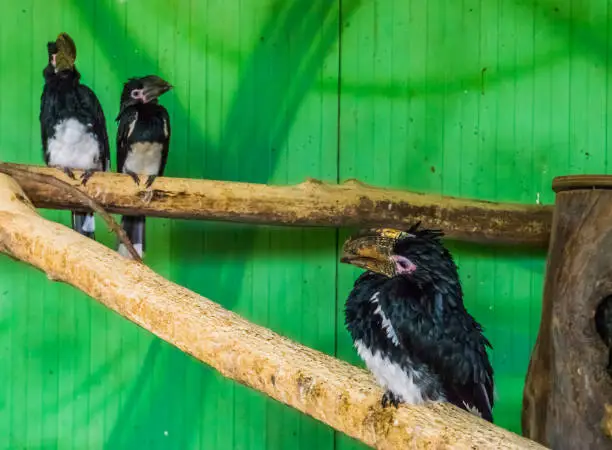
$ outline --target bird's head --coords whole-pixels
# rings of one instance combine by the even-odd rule
[[[75,65],[76,55],[76,45],[70,36],[66,32],[60,33],[55,42],[48,42],[47,46],[49,61],[57,73],[66,70],[73,70]]]
[[[122,108],[141,103],[156,103],[159,96],[160,96],[172,89],[172,85],[158,76],[154,75],[150,75],[138,78],[130,78],[124,85],[121,97],[121,102]]]
[[[348,238],[343,247],[341,262],[349,264],[392,278],[398,276],[409,277],[420,284],[438,284],[442,281],[454,284],[458,283],[457,268],[450,253],[444,246],[441,240],[443,234],[440,230],[419,229],[420,222],[406,231],[384,228],[366,229]]]

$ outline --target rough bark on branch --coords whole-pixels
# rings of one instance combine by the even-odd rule
[[[143,261],[133,246],[126,233],[116,222],[113,217],[95,202],[87,193],[80,190],[71,184],[57,178],[51,175],[42,174],[15,166],[0,163],[0,173],[4,173],[13,177],[19,175],[22,179],[26,178],[33,182],[36,182],[53,186],[65,192],[66,190],[74,197],[79,199],[82,205],[86,205],[96,213],[100,215],[110,229],[124,245],[134,260],[141,262]]]
[[[374,187],[352,180],[339,185],[324,183],[311,179],[296,185],[283,186],[177,178],[157,178],[148,193],[143,184],[138,188],[129,176],[111,173],[99,173],[92,177],[84,189],[109,212],[173,218],[202,219],[267,224],[307,226],[353,226],[358,227],[375,226],[406,227],[419,220],[426,226],[443,229],[449,238],[472,242],[510,244],[546,248],[548,244],[553,206],[510,204],[464,199]],[[15,174],[14,176],[36,207],[56,209],[83,209],[82,204],[68,193],[49,185],[41,184]],[[45,167],[3,164],[8,167],[18,167],[55,176],[70,181],[61,171]]]
[[[50,278],[71,284],[116,312],[219,371],[223,375],[255,389],[371,446],[382,449],[427,448],[449,448],[542,449],[536,443],[497,427],[451,405],[443,404],[382,409],[380,405],[381,391],[366,371],[294,342],[260,326],[251,323],[215,303],[163,278],[144,265],[125,258],[93,240],[84,237],[64,226],[40,217],[17,183],[8,176],[0,174],[0,250],[47,273]]]

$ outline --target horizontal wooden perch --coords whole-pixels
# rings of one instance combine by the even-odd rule
[[[294,342],[260,326],[251,323],[213,302],[163,278],[144,265],[124,258],[114,251],[59,224],[48,221],[38,215],[17,183],[8,176],[0,174],[0,250],[45,272],[50,279],[63,281],[76,287],[121,315],[219,371],[223,375],[257,390],[371,446],[382,449],[441,448],[542,449],[540,445],[495,426],[449,404],[442,404],[382,409],[380,403],[382,392],[366,371]],[[170,183],[189,183],[181,180],[164,180],[163,187]]]
[[[426,226],[443,229],[449,238],[473,242],[524,245],[547,248],[552,218],[552,206],[509,204],[463,199],[372,187],[351,179],[340,185],[324,183],[310,179],[298,185],[278,186],[221,181],[174,178],[158,178],[148,193],[143,183],[139,188],[128,175],[104,173],[91,178],[84,190],[109,212],[124,213],[173,218],[202,219],[266,224],[308,226],[353,226],[357,227],[378,226],[405,227],[419,220]],[[14,171],[11,175],[17,180],[36,207],[55,209],[83,209],[82,203],[70,193],[49,185],[33,181]],[[1,164],[2,169],[19,168],[54,176],[77,185],[60,171],[44,167]]]

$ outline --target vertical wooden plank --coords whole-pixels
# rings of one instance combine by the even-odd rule
[[[9,268],[10,261],[6,260],[1,264],[0,286],[11,296],[5,299],[10,302],[3,310],[3,316],[10,320],[11,357],[3,370],[7,370],[9,374],[3,376],[9,383],[11,391],[7,393],[9,400],[7,411],[6,434],[14,445],[28,446],[35,442],[42,430],[42,420],[40,396],[35,389],[44,381],[39,371],[31,370],[37,363],[36,346],[30,344],[40,344],[37,331],[28,327],[29,319],[38,324],[43,311],[41,305],[30,301],[27,287],[32,274],[13,266]],[[0,113],[0,129],[3,159],[31,158],[29,150],[16,147],[18,142],[22,145],[32,144],[31,131],[34,120],[31,113],[31,101],[35,94],[30,92],[29,88],[33,78],[29,73],[33,67],[33,54],[29,36],[33,30],[33,5],[30,0],[19,4],[8,5],[6,13],[11,15],[12,20],[1,27],[2,38],[1,55],[3,71],[3,89],[4,105]],[[25,39],[15,42],[14,36],[27,36]],[[12,302],[15,298],[21,299],[18,305]],[[23,80],[26,88],[19,89]],[[33,412],[28,419],[28,410]]]
[[[310,176],[331,180],[336,180],[337,162],[333,149],[337,147],[337,95],[335,90],[323,90],[322,86],[333,86],[337,78],[338,57],[337,48],[339,11],[337,6],[329,2],[300,2],[280,9],[276,22],[281,26],[271,35],[271,45],[287,42],[283,52],[283,60],[273,60],[278,69],[279,85],[285,87],[284,98],[277,98],[279,112],[278,117],[273,118],[270,137],[272,170],[271,183],[297,183]],[[275,229],[269,240],[276,269],[270,273],[269,326],[285,335],[331,354],[334,350],[333,328],[335,305],[333,300],[335,288],[335,232],[331,230],[303,230]],[[334,431],[284,406],[269,402],[267,416],[267,448],[332,448]],[[307,262],[315,260],[328,262],[311,268]],[[321,322],[328,324],[325,330],[320,330],[317,325]],[[273,276],[278,271],[284,274],[280,277]],[[328,295],[317,295],[320,291]]]
[[[545,108],[544,84],[537,84],[534,78],[536,21],[537,14],[530,6],[502,0],[491,3],[467,0],[454,4],[434,1],[401,5],[391,0],[379,0],[361,8],[350,21],[345,20],[341,60],[341,103],[340,178],[356,177],[375,184],[493,200],[535,202],[538,192],[550,184],[551,174],[543,169],[544,152],[540,135],[536,139],[534,124],[536,108]],[[495,411],[496,423],[518,432],[524,373],[535,335],[523,318],[530,314],[538,315],[540,299],[542,255],[531,252],[491,250],[448,242],[459,264],[467,308],[484,326],[495,347],[491,355],[497,374],[499,400]],[[358,271],[340,266],[338,285],[338,355],[350,361],[357,359],[343,326],[343,304]],[[558,44],[553,29],[548,28],[544,40]],[[389,163],[373,162],[373,155],[385,155]],[[339,438],[339,447],[353,445]],[[407,132],[400,128],[403,123],[408,125]]]

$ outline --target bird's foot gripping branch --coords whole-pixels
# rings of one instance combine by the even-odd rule
[[[42,218],[15,180],[0,173],[0,251],[46,272],[51,279],[63,281],[79,289],[121,315],[217,370],[225,376],[257,390],[371,446],[382,449],[415,448],[456,448],[535,449],[543,447],[448,404],[438,403],[421,406],[402,405],[398,408],[382,408],[380,400],[383,393],[366,371],[291,341],[267,329],[249,322],[215,303],[163,278],[144,265],[121,256],[116,252],[66,227]]]

